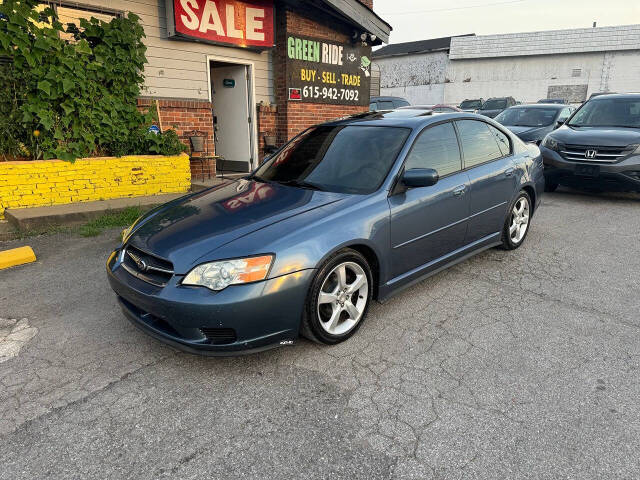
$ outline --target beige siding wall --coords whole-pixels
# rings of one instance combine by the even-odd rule
[[[207,73],[207,55],[219,57],[220,61],[241,59],[253,61],[255,69],[255,84],[256,101],[274,102],[271,51],[259,53],[250,50],[210,45],[201,43],[173,40],[167,39],[166,18],[164,0],[111,0],[107,1],[93,0],[81,0],[80,4],[112,9],[134,13],[140,17],[145,30],[148,63],[145,69],[146,83],[143,95],[147,96],[205,100],[209,99]]]

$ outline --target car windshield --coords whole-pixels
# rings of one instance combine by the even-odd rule
[[[482,102],[479,100],[465,100],[460,104],[460,108],[463,109],[478,109],[482,106]]]
[[[253,176],[258,180],[281,183],[306,188],[343,193],[368,194],[378,189],[386,177],[409,134],[411,129],[398,127],[346,126],[322,126],[311,128],[293,140],[260,167]]]
[[[506,108],[506,100],[502,99],[495,99],[493,100],[487,100],[482,106],[482,110],[489,110],[502,109]]]
[[[589,101],[582,106],[577,113],[573,116],[568,125],[573,126],[614,127],[640,128],[640,97],[633,97],[631,98],[605,98]]]
[[[504,111],[494,118],[495,120],[500,123],[507,126],[515,126],[538,127],[551,125],[555,120],[560,110],[552,108],[531,108],[524,107],[520,108],[511,108]]]

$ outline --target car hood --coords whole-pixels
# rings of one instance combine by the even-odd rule
[[[552,130],[552,126],[530,127],[532,126],[511,126],[505,125],[505,127],[524,140],[525,139],[528,141],[541,139],[548,133]]]
[[[478,112],[476,113],[492,118],[496,116],[504,110],[502,109],[495,109],[493,110],[478,110]]]
[[[612,127],[573,127],[565,125],[555,131],[552,135],[554,139],[561,143],[573,145],[596,146],[625,147],[631,144],[640,144],[640,129]]]
[[[347,195],[292,187],[274,183],[266,183],[243,179],[221,185],[167,204],[151,212],[135,225],[125,242],[150,253],[173,262],[175,273],[185,274],[195,265],[207,260],[207,256],[220,247],[241,237],[286,219],[341,200]]]

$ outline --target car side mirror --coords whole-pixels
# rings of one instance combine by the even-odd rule
[[[439,181],[439,174],[435,169],[429,168],[417,168],[415,169],[410,169],[405,171],[402,178],[403,185],[410,188],[422,187],[426,187],[434,185]]]
[[[558,120],[556,123],[556,128],[558,128],[562,126],[562,124],[563,126],[566,120]]]

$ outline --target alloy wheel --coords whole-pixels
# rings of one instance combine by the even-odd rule
[[[317,313],[320,325],[326,332],[332,335],[342,335],[353,329],[362,318],[367,306],[369,286],[367,276],[364,270],[357,262],[343,262],[334,267],[325,278],[318,294]]]
[[[512,210],[511,215],[509,231],[510,240],[515,244],[519,244],[523,239],[526,234],[529,225],[530,215],[530,208],[528,198],[522,195],[515,203]]]

